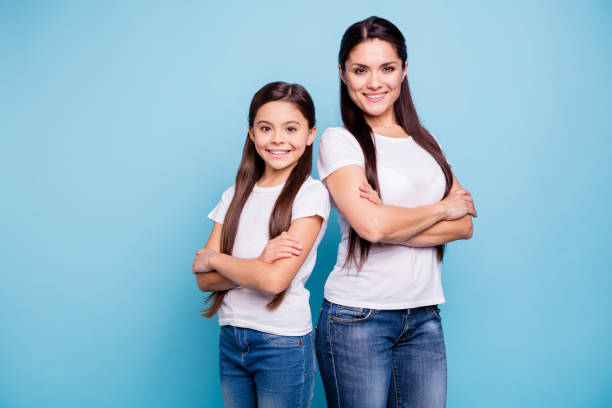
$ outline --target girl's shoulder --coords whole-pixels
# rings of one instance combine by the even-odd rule
[[[292,221],[297,218],[306,217],[314,215],[320,215],[324,220],[328,220],[330,209],[330,200],[328,191],[322,182],[309,176],[303,184],[297,194],[293,203],[292,214]]]
[[[303,184],[298,192],[296,196],[296,201],[304,201],[317,202],[323,205],[328,205],[330,200],[328,191],[323,182],[322,182],[309,176]]]
[[[233,185],[224,191],[222,195],[220,200],[214,209],[209,213],[208,218],[217,223],[223,224],[226,213],[230,205],[234,195],[235,186]]]
[[[311,195],[312,194],[319,195],[328,194],[327,190],[323,183],[319,180],[315,179],[310,176],[309,175],[305,182],[303,183],[298,192],[298,195],[307,194]]]

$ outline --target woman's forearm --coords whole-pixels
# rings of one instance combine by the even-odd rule
[[[418,247],[431,247],[443,244],[460,239],[470,239],[473,233],[472,218],[469,214],[460,219],[452,221],[441,221],[409,239],[401,243],[403,246]]]
[[[213,292],[226,290],[231,289],[237,286],[237,284],[223,275],[216,271],[211,271],[213,272],[199,273],[196,274],[196,280],[199,287],[201,291],[206,292]]]
[[[435,225],[444,219],[446,215],[445,207],[440,203],[434,203],[432,204],[411,208],[389,205],[385,205],[373,207],[374,214],[369,223],[372,231],[369,236],[365,238],[372,242],[380,242],[398,244],[403,244],[419,234]]]
[[[412,208],[390,205],[378,205],[360,197],[359,187],[366,181],[364,170],[360,166],[351,165],[339,169],[326,178],[328,188],[338,208],[351,226],[361,238],[371,242],[383,242],[400,244],[447,217],[447,209],[443,203],[439,202]]]
[[[448,196],[438,203],[414,208],[408,208],[383,205],[379,195],[367,182],[362,182],[358,189],[361,202],[343,200],[343,196],[335,197],[336,202],[340,201],[339,207],[343,204],[343,213],[351,225],[360,236],[368,241],[398,244],[417,247],[428,247],[442,244],[459,239],[470,239],[472,232],[472,222],[471,215],[476,216],[476,212],[469,192],[461,188],[459,183],[453,174],[453,185]],[[358,177],[358,169],[348,169],[339,175],[347,181],[354,184]],[[332,187],[345,194],[351,194],[344,185],[332,179]]]

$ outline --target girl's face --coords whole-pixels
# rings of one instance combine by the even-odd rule
[[[308,128],[308,121],[294,104],[286,101],[273,101],[262,105],[257,112],[254,120],[253,127],[249,129],[249,136],[254,143],[256,150],[265,163],[267,174],[271,171],[286,171],[288,175],[304,152],[306,147],[313,143],[316,133],[316,127]]]
[[[395,49],[389,42],[378,39],[371,39],[363,42],[354,47],[350,53],[345,63],[345,71],[339,66],[341,78],[346,85],[350,97],[366,116],[379,117],[393,114],[393,105],[399,96],[402,82],[406,75],[407,63],[403,65]]]

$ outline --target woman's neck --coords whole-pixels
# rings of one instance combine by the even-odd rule
[[[389,129],[393,128],[398,125],[394,112],[392,107],[385,112],[379,115],[375,116],[364,115],[364,118],[367,124],[373,129]]]
[[[366,121],[374,133],[380,135],[393,138],[405,138],[409,136],[403,128],[397,122],[394,115],[386,116],[383,117],[384,114],[374,117],[365,117]]]

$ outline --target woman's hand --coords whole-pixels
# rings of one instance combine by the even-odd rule
[[[196,274],[199,273],[211,272],[213,269],[210,264],[210,259],[218,253],[210,249],[204,248],[197,251],[194,261],[192,265],[192,273]]]
[[[376,191],[372,189],[371,185],[367,182],[364,181],[362,185],[359,187],[360,193],[360,197],[366,199],[376,205],[382,205],[382,201],[380,197]]]
[[[445,198],[440,203],[443,205],[446,212],[445,220],[449,221],[456,220],[463,217],[468,214],[477,218],[477,214],[471,194],[465,189],[462,188],[455,191],[453,191]]]
[[[302,249],[302,245],[299,242],[298,238],[288,234],[287,232],[282,232],[279,236],[269,241],[264,249],[258,259],[266,263],[270,263],[270,264],[279,259],[300,255]]]

